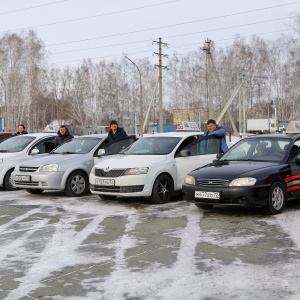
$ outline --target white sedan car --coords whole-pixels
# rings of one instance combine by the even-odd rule
[[[36,133],[32,134],[27,134],[13,137],[4,141],[5,142],[0,143],[0,186],[8,190],[14,190],[15,188],[11,180],[11,175],[14,169],[16,164],[21,161],[25,161],[29,159],[35,158],[45,154],[53,150],[54,144],[54,140],[57,135],[56,133]]]
[[[97,164],[92,169],[89,178],[91,192],[98,195],[103,199],[113,199],[118,196],[127,197],[150,197],[150,203],[165,203],[169,201],[175,191],[180,191],[185,177],[188,173],[196,168],[212,162],[220,151],[221,140],[212,136],[204,137],[201,133],[189,132],[172,132],[155,134],[140,139],[129,147],[124,152]]]

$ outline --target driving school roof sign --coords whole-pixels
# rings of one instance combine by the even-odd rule
[[[177,125],[177,127],[176,131],[200,131],[199,127],[197,126],[196,122],[183,122],[185,121],[181,122],[181,123]]]

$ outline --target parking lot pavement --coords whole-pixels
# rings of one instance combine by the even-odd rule
[[[291,203],[282,215],[266,216],[259,211],[240,208],[216,208],[209,211],[203,211],[179,199],[173,202],[162,205],[149,205],[145,199],[102,201],[98,196],[90,195],[79,198],[70,198],[59,192],[46,192],[40,195],[31,195],[21,190],[9,192],[0,190],[0,299],[159,299],[299,299],[300,295],[299,281],[300,237],[300,203]]]

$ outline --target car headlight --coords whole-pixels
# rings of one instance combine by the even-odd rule
[[[139,168],[132,168],[126,169],[123,175],[134,175],[147,174],[149,168],[147,167],[143,167]]]
[[[195,185],[195,178],[193,176],[187,175],[185,178],[184,182],[187,184],[191,185]]]
[[[58,165],[56,164],[47,164],[49,165],[45,165],[41,167],[40,168],[40,172],[57,172],[58,170]]]
[[[256,179],[254,178],[248,177],[244,177],[246,178],[239,178],[232,180],[230,184],[228,185],[231,186],[251,186],[255,184],[256,183]]]

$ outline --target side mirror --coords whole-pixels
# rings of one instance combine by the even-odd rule
[[[105,149],[99,149],[97,153],[97,156],[100,156],[105,154]]]
[[[181,157],[185,157],[190,156],[190,150],[182,150],[179,152],[180,156]]]
[[[31,150],[30,155],[35,155],[40,153],[40,151],[36,148],[35,148]]]

